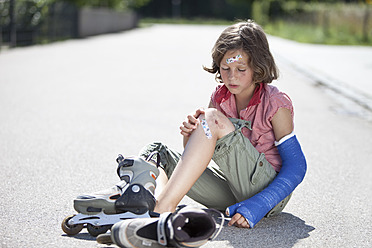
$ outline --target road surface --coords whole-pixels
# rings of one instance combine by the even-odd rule
[[[60,225],[64,217],[73,213],[73,199],[79,194],[92,192],[109,187],[118,181],[115,161],[117,154],[136,155],[143,145],[153,141],[161,141],[177,149],[182,149],[182,139],[178,129],[185,116],[196,108],[208,104],[210,94],[216,86],[214,76],[203,71],[202,65],[211,65],[210,50],[224,26],[156,25],[151,27],[113,34],[4,51],[0,53],[0,236],[0,247],[102,247],[85,231],[73,237],[66,236],[62,231]],[[262,220],[254,229],[225,228],[215,241],[207,243],[207,247],[371,247],[371,198],[372,124],[369,117],[371,113],[316,83],[308,73],[302,73],[300,69],[316,58],[294,61],[292,56],[284,57],[302,45],[270,36],[274,54],[281,71],[281,78],[274,84],[290,95],[294,103],[296,132],[308,161],[308,171],[303,182],[296,190],[286,209],[279,216]],[[184,198],[183,203],[196,204],[189,199]]]

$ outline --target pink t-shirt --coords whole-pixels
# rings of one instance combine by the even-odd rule
[[[275,140],[275,137],[271,121],[279,108],[286,108],[290,110],[293,118],[293,106],[290,98],[285,93],[281,92],[274,86],[262,83],[256,88],[254,94],[247,107],[247,108],[240,111],[240,117],[238,116],[236,107],[235,98],[224,85],[219,85],[213,93],[211,97],[212,103],[216,108],[230,118],[239,118],[243,120],[250,121],[252,129],[244,128],[242,130],[243,135],[249,139],[258,152],[264,153],[266,158],[276,171],[280,171],[282,162],[277,149],[274,144]]]

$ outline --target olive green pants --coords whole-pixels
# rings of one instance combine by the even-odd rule
[[[230,133],[217,141],[212,159],[215,163],[210,164],[189,191],[187,195],[194,200],[208,207],[217,209],[223,212],[229,206],[247,199],[258,193],[269,185],[277,174],[271,165],[266,159],[264,154],[257,151],[248,139],[242,133],[242,128],[247,128],[251,129],[250,122],[238,119],[231,118],[230,121],[235,125],[235,131]],[[160,155],[160,165],[164,170],[168,177],[170,178],[181,156],[181,154],[169,148],[165,145],[161,143],[155,142],[144,147],[141,151],[139,155],[145,158],[153,151],[158,151]],[[266,216],[272,216],[282,211],[292,195],[290,195],[271,210]]]

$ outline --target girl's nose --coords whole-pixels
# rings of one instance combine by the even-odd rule
[[[235,79],[235,71],[233,70],[229,70],[228,77],[228,79],[232,80],[230,79]]]

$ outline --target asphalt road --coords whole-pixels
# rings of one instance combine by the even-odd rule
[[[136,155],[143,145],[153,141],[161,141],[177,149],[181,149],[182,143],[178,128],[185,116],[196,108],[208,105],[210,93],[216,86],[213,76],[202,70],[202,65],[211,65],[210,51],[223,26],[185,26],[158,25],[121,33],[4,51],[0,55],[0,247],[102,247],[85,231],[73,237],[67,237],[59,227],[64,217],[73,213],[73,199],[81,193],[92,192],[111,186],[118,181],[115,161],[117,154]],[[323,87],[319,87],[308,75],[300,73],[285,57],[286,49],[295,49],[296,43],[289,47],[287,41],[272,38],[274,54],[280,54],[277,59],[281,72],[281,79],[274,83],[282,90],[289,94],[295,106],[295,118],[296,132],[308,161],[308,171],[304,181],[296,190],[284,212],[278,216],[262,220],[254,229],[225,228],[215,241],[207,243],[206,247],[371,247],[371,199],[372,123],[369,118],[370,112],[356,110],[356,105],[347,101]],[[189,199],[185,198],[183,203],[196,204]]]

